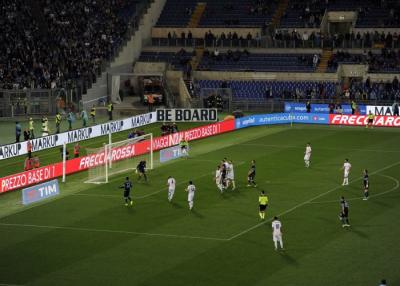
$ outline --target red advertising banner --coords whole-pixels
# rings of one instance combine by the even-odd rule
[[[337,115],[331,114],[329,117],[329,123],[333,125],[344,125],[359,126],[363,126],[367,125],[368,121],[368,116],[366,115]],[[373,121],[373,126],[386,127],[400,127],[400,117],[394,116],[375,116],[374,123]]]
[[[155,138],[153,138],[153,151],[155,151],[176,145],[184,138],[189,141],[200,139],[235,130],[235,120],[228,120],[204,126],[202,126],[172,134]],[[6,192],[23,188],[31,185],[36,184],[62,176],[62,162],[54,164],[0,178],[0,193]],[[104,164],[105,153],[99,153],[77,158],[66,161],[66,173],[67,175],[86,170]],[[148,153],[150,149],[150,141],[146,140],[133,144],[112,149],[111,157],[113,161],[121,160]]]

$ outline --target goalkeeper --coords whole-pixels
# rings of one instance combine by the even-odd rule
[[[180,144],[181,151],[183,155],[184,156],[188,156],[189,144],[189,142],[187,140],[183,139],[181,140],[179,146]]]
[[[141,161],[140,161],[136,168],[136,170],[138,174],[138,180],[139,180],[143,177],[146,182],[147,182],[146,167],[146,162],[147,161],[143,160]]]

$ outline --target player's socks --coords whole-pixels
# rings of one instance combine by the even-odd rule
[[[131,207],[133,205],[133,201],[131,199],[130,203]]]
[[[275,250],[279,250],[278,249],[277,241],[274,241]]]
[[[259,212],[260,219],[264,218],[262,216],[262,214],[263,213]]]

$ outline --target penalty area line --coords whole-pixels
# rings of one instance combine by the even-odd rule
[[[325,192],[311,198],[277,215],[279,217],[283,216],[294,211],[295,210],[303,206],[311,203],[314,201],[343,187],[344,186],[340,185],[339,186],[332,188]],[[272,217],[271,219],[261,222],[232,236],[226,240],[230,241],[243,235],[267,223],[272,221]],[[370,173],[370,175],[377,174],[383,171],[391,168],[400,164],[400,161],[394,163]],[[363,178],[361,177],[350,182],[355,182],[359,181]]]

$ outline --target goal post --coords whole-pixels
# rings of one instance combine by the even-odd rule
[[[121,141],[113,142],[105,144],[99,148],[86,148],[87,156],[91,156],[96,163],[88,169],[88,178],[85,183],[101,184],[108,183],[109,177],[117,174],[136,170],[137,165],[140,161],[145,160],[147,164],[147,169],[153,169],[153,138],[152,133]]]

